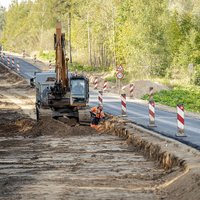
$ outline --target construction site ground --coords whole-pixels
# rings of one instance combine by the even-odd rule
[[[164,168],[158,163],[148,157],[141,149],[129,142],[127,138],[115,136],[112,132],[102,129],[99,133],[88,126],[71,126],[52,119],[48,117],[44,118],[38,124],[35,120],[35,111],[34,107],[35,89],[31,88],[23,79],[15,74],[10,72],[7,68],[0,66],[0,172],[0,199],[53,199],[90,199],[94,200],[99,199],[146,199],[150,200],[161,199],[199,199],[200,195],[200,174],[197,169],[200,164],[193,165],[194,170],[186,171],[178,165]],[[199,153],[193,154],[193,150],[186,150],[199,160]],[[158,145],[162,146],[164,141],[158,142]],[[146,135],[145,139],[151,136]]]

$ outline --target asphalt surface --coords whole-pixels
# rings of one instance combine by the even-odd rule
[[[135,123],[148,129],[154,130],[154,131],[163,135],[177,140],[188,145],[200,150],[200,120],[196,118],[185,116],[185,137],[176,137],[177,131],[177,114],[174,112],[170,112],[166,111],[156,108],[156,127],[149,127],[148,105],[145,105],[133,102],[131,99],[127,99],[127,117],[124,117]],[[109,93],[105,93],[103,96],[104,111],[109,113],[113,115],[121,115],[121,101],[119,96],[114,94]],[[25,78],[28,79],[34,76],[34,72],[42,70],[36,67],[37,63],[35,64],[36,66],[33,65],[16,56],[12,56],[15,58],[15,63],[19,61],[20,69],[18,72]],[[90,90],[90,101],[89,106],[93,106],[97,105],[98,101],[98,91]],[[15,66],[13,69],[17,71]],[[3,63],[7,65],[6,61]],[[0,61],[3,62],[1,57]]]

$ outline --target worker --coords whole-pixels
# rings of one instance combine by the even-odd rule
[[[92,109],[90,110],[91,116],[92,119],[91,120],[91,127],[96,128],[101,120],[105,118],[105,115],[103,111],[103,106],[99,104],[97,107],[90,108]]]

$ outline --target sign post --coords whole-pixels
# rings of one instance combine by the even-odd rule
[[[119,95],[121,92],[121,79],[123,79],[124,75],[123,71],[124,71],[123,67],[124,66],[120,65],[116,67],[116,76],[119,81]]]

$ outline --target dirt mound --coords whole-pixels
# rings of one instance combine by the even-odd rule
[[[96,132],[95,130],[88,126],[79,126],[78,124],[75,126],[71,126],[63,123],[57,120],[55,120],[49,117],[43,117],[42,120],[37,123],[34,124],[31,129],[25,130],[27,126],[27,122],[25,122],[22,126],[22,127],[25,126],[25,128],[22,128],[23,134],[25,136],[30,136],[35,137],[45,135],[52,135],[62,137],[69,136],[67,135],[74,136],[72,135],[76,136],[81,135],[79,136],[95,134]],[[28,122],[28,126],[32,125],[32,124]]]
[[[9,83],[13,83],[15,85],[21,83],[26,83],[26,81],[21,77],[12,71],[11,71],[4,67],[0,65],[0,75],[1,83],[5,83],[3,82],[5,81]]]
[[[0,137],[11,137],[20,135],[21,125],[18,124],[17,121],[26,120],[23,115],[20,114],[21,110],[19,110],[21,109],[12,111],[6,110],[5,112],[1,111],[0,114]]]
[[[144,95],[149,93],[149,88],[151,87],[155,88],[153,90],[154,92],[158,92],[162,90],[169,90],[169,88],[168,87],[156,82],[153,82],[149,80],[140,80],[133,82],[134,88],[134,92],[133,94],[135,98],[140,98]],[[125,92],[129,97],[130,89],[130,84],[123,86],[123,91],[125,91]]]
[[[125,92],[129,97],[130,93],[130,84],[133,84],[134,86],[134,90],[133,94],[135,98],[140,98],[144,95],[149,93],[149,88],[152,87],[154,88],[153,92],[158,92],[162,90],[168,90],[170,89],[166,86],[162,84],[157,82],[153,82],[149,80],[138,80],[131,83],[124,85],[121,86],[122,89],[121,92]],[[99,90],[103,89],[104,80],[105,74],[96,74],[96,76],[94,75],[88,75],[90,82],[91,87],[94,87],[94,82],[96,77],[98,77],[98,88]],[[115,93],[119,91],[118,85],[116,88],[116,84],[111,82],[108,82],[108,86],[107,90],[110,92]]]

